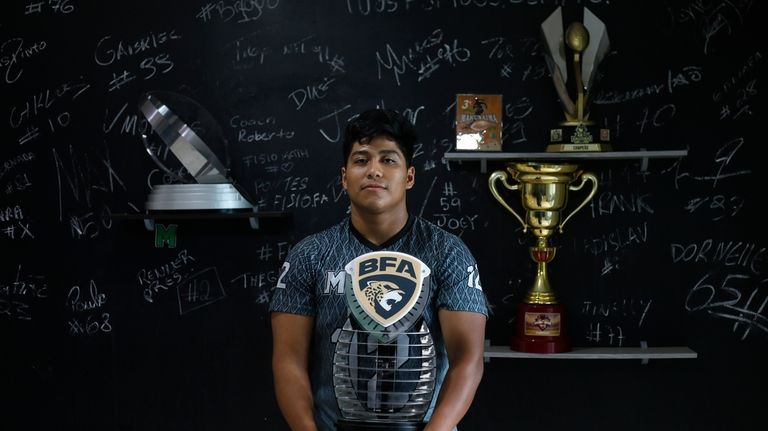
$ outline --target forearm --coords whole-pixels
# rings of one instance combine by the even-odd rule
[[[274,378],[274,383],[277,401],[281,411],[292,431],[317,431],[314,417],[313,397],[307,371],[276,360],[273,364]]]
[[[451,365],[442,386],[433,415],[424,431],[449,431],[454,429],[470,407],[473,399],[482,377],[483,371],[483,362],[481,358],[469,360],[459,364]]]
[[[438,397],[435,409],[425,431],[451,431],[466,413],[470,407],[476,391],[482,378],[484,367],[483,357],[484,351],[484,334],[486,317],[481,314],[470,312],[450,311],[442,309],[438,313],[445,343],[449,366],[447,373]]]
[[[313,322],[312,318],[305,316],[274,312],[271,319],[273,334],[273,347],[272,366],[276,398],[281,411],[292,431],[317,431],[314,416],[313,398],[308,370],[308,360]]]

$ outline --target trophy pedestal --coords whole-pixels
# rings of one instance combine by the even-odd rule
[[[511,349],[516,351],[532,353],[558,353],[570,351],[570,346],[566,336],[565,314],[563,304],[541,304],[519,303],[517,309],[517,315],[514,333],[511,344]]]
[[[425,424],[421,422],[384,423],[364,422],[360,422],[344,420],[339,420],[337,423],[337,430],[340,431],[420,431],[424,429]]]
[[[598,127],[588,123],[584,124],[571,124],[567,123],[550,130],[550,136],[549,143],[546,148],[546,152],[598,152],[611,151],[612,147],[610,143],[610,133],[609,129]]]

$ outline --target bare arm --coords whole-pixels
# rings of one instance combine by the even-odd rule
[[[439,394],[436,406],[429,423],[423,431],[449,431],[453,429],[469,409],[483,374],[483,357],[486,316],[480,313],[452,311],[440,309],[438,315],[445,342],[449,363],[448,371]]]
[[[315,423],[313,401],[308,370],[308,359],[312,336],[313,324],[312,317],[277,312],[273,312],[271,316],[273,343],[272,365],[275,391],[278,404],[284,417],[293,431],[318,431]]]

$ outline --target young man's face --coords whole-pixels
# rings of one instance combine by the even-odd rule
[[[346,166],[342,168],[342,185],[347,191],[354,209],[365,212],[378,214],[397,209],[401,206],[405,207],[405,192],[414,185],[415,168],[407,166],[405,156],[394,141],[384,136],[378,136],[363,144],[356,142],[352,146],[350,154],[346,162]]]

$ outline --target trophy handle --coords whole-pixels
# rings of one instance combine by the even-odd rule
[[[598,185],[596,176],[590,172],[583,172],[579,177],[580,181],[579,184],[569,186],[569,190],[577,191],[581,189],[585,183],[586,179],[592,182],[592,189],[583,201],[572,211],[568,215],[559,226],[559,232],[562,233],[563,231],[563,227],[568,220],[577,212],[583,208],[594,196],[597,190],[597,185]]]
[[[520,215],[506,203],[496,189],[496,180],[500,179],[507,190],[519,190],[519,184],[510,185],[507,181],[508,176],[506,171],[498,170],[500,171],[495,171],[489,176],[488,184],[492,194],[497,201],[505,208],[516,217],[523,227],[523,232],[527,231],[528,227]]]

